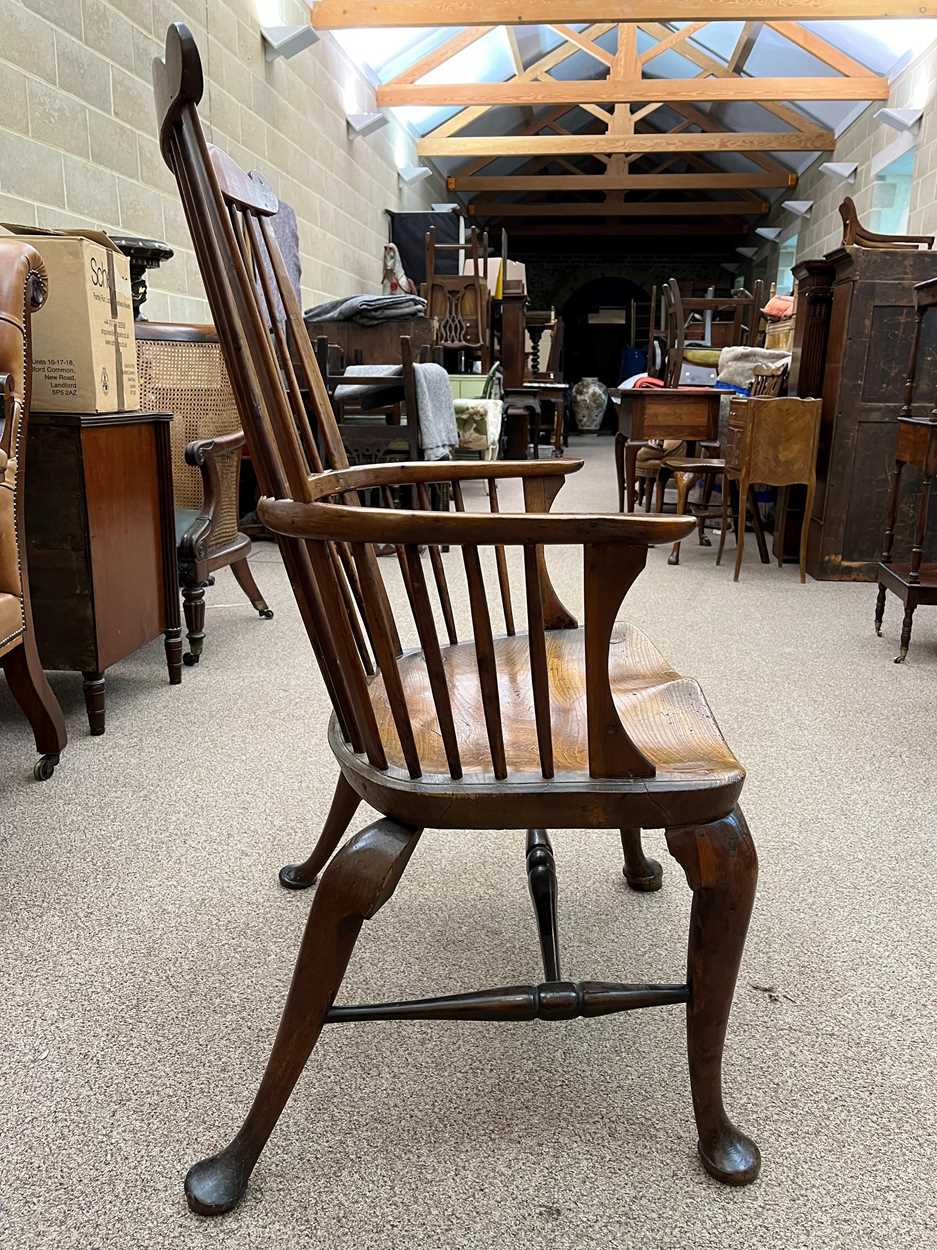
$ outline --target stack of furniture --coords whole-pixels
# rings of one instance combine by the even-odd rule
[[[455,353],[458,361],[457,370],[463,372],[467,361],[479,360],[481,372],[487,373],[491,366],[491,298],[486,279],[488,255],[487,236],[474,227],[469,228],[464,243],[437,243],[435,227],[431,227],[426,236],[426,275],[425,294],[428,316],[435,321],[435,343],[447,353]],[[456,274],[440,272],[437,263],[439,253],[455,252],[460,262]],[[467,258],[468,273],[463,272],[462,257]]]
[[[501,345],[506,427],[506,454],[512,458],[525,458],[531,445],[537,458],[544,433],[550,439],[555,457],[563,454],[569,395],[569,388],[562,376],[563,323],[551,313],[539,313],[528,309],[526,292],[519,282],[506,282],[503,293]],[[539,352],[534,352],[533,371],[528,364],[527,342],[531,317],[541,334],[548,328],[553,328],[550,355],[544,371],[539,370]]]
[[[915,323],[913,292],[915,285],[937,276],[937,253],[930,250],[931,236],[874,236],[853,226],[854,212],[845,207],[844,244],[820,260],[803,260],[794,267],[798,296],[789,392],[802,397],[822,397],[816,492],[808,532],[807,569],[815,579],[875,581],[878,571],[881,518],[885,515],[903,387]],[[923,327],[918,382],[925,394],[937,385],[937,325]],[[784,556],[795,550],[803,497],[791,491],[777,530]],[[917,496],[906,479],[901,480],[896,512],[897,540],[910,546]],[[924,560],[937,559],[937,526],[932,516],[923,539]]]
[[[665,376],[669,387],[679,387],[683,382],[687,365],[697,365],[712,370],[713,375],[708,381],[714,381],[721,349],[728,346],[756,346],[758,342],[762,306],[764,302],[764,282],[756,281],[752,294],[743,290],[727,297],[684,298],[675,279],[671,278],[663,287],[667,339]],[[687,332],[693,317],[712,317],[705,323],[710,327],[709,342],[704,348],[689,346]]]
[[[188,646],[182,660],[189,666],[199,663],[204,644],[205,592],[218,568],[230,567],[235,579],[262,620],[273,616],[253,577],[248,560],[252,542],[238,527],[240,469],[245,441],[217,336],[212,326],[167,324],[138,320],[134,323],[142,407],[171,411],[173,417],[170,430],[178,572],[183,599]]]
[[[748,1184],[760,1171],[759,1149],[729,1119],[723,1104],[721,1069],[726,1028],[755,891],[757,855],[738,803],[745,772],[722,739],[697,683],[678,676],[641,633],[615,621],[623,598],[644,567],[649,544],[677,540],[693,528],[688,518],[549,515],[550,504],[575,462],[397,464],[349,467],[313,353],[301,350],[302,381],[312,397],[323,449],[321,458],[304,414],[293,406],[283,346],[262,331],[269,296],[254,281],[253,258],[271,257],[293,338],[303,338],[300,309],[282,273],[268,219],[272,196],[263,181],[238,169],[205,142],[196,110],[203,82],[195,41],[185,27],[174,23],[155,71],[162,150],[176,176],[264,497],[260,515],[276,533],[297,601],[335,711],[328,734],[340,773],[333,804],[314,854],[283,872],[288,885],[309,886],[323,867],[273,1052],[246,1121],[228,1146],[191,1167],[185,1183],[191,1209],[212,1216],[233,1209],[326,1023],[386,1019],[559,1020],[676,1003],[686,1006],[690,1077],[703,1167],[722,1183]],[[363,1005],[335,1002],[362,927],[392,896],[425,828],[528,830],[525,858],[541,943],[544,982],[408,1001]],[[621,830],[627,880],[641,890],[657,887],[661,869],[640,848],[641,827],[661,828],[694,893],[686,982],[642,985],[563,979],[557,934],[556,875],[547,826]],[[440,643],[426,580],[430,570],[444,604],[449,600],[440,544],[461,550],[472,626],[461,643],[448,616],[449,643]],[[585,629],[558,600],[547,570],[544,545],[583,546]],[[396,615],[372,546],[386,541],[396,548],[421,649],[403,654]],[[529,635],[516,634],[504,545],[523,548]],[[493,547],[506,634],[496,637],[484,581],[483,545]],[[408,486],[418,501],[414,509],[362,508],[362,492]],[[523,483],[525,514],[498,513],[497,486],[507,478]],[[428,504],[429,485],[451,484],[457,513],[432,513]],[[336,849],[362,799],[381,815]],[[461,488],[470,483],[487,485],[491,511],[467,510]]]
[[[30,322],[32,314],[41,308],[47,296],[46,274],[41,257],[31,246],[8,237],[0,240],[0,444],[0,663],[13,695],[29,721],[41,759],[34,766],[34,776],[42,781],[51,778],[67,740],[61,709],[45,678],[37,647],[32,614],[26,534],[25,493],[32,368]]]
[[[932,406],[933,384],[925,392],[927,409],[915,411],[916,385],[923,371],[925,324],[937,322],[937,317],[926,315],[937,309],[937,281],[936,277],[914,288],[915,324],[910,360],[902,405],[898,415],[897,442],[881,556],[877,577],[878,591],[875,618],[876,633],[881,636],[887,591],[894,593],[905,606],[897,663],[904,662],[909,649],[914,612],[919,605],[937,605],[937,562],[924,563],[925,543],[928,532],[929,504],[937,468],[937,405]],[[920,469],[920,478],[903,499],[913,521],[913,542],[908,563],[893,560],[902,480],[908,466]]]

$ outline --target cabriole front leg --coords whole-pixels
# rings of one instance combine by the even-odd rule
[[[730,1121],[722,1102],[722,1061],[726,1030],[754,897],[757,877],[757,857],[748,827],[738,806],[728,817],[710,824],[667,829],[668,850],[681,865],[693,892],[688,953],[688,981],[691,996],[687,1009],[688,1061],[695,1116],[699,1135],[698,1150],[706,1172],[723,1183],[741,1185],[755,1180],[761,1167],[758,1147]]]
[[[313,1049],[341,983],[364,920],[371,918],[393,893],[418,840],[420,832],[384,818],[351,838],[331,862],[315,895],[277,1036],[260,1087],[243,1126],[229,1145],[219,1153],[194,1165],[186,1175],[185,1188],[189,1208],[199,1214],[211,1216],[229,1212],[243,1196],[252,1170]]]

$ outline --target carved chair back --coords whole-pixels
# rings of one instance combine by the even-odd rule
[[[857,246],[870,249],[915,250],[932,250],[936,236],[892,235],[872,232],[861,224],[854,201],[847,195],[839,206],[839,212],[843,222],[843,231],[842,246]]]
[[[478,351],[486,360],[489,343],[490,315],[490,294],[487,284],[488,237],[474,226],[469,229],[465,243],[441,244],[436,241],[435,226],[426,233],[426,294],[428,315],[437,321],[437,343],[444,348]],[[454,275],[437,272],[438,253],[455,251],[458,261],[458,272]],[[471,261],[471,273],[463,274],[463,255]]]

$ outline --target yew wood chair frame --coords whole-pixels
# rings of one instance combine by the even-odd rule
[[[567,1019],[655,1005],[686,1003],[690,1076],[702,1163],[712,1176],[731,1185],[749,1183],[760,1169],[757,1147],[730,1122],[723,1106],[721,1072],[726,1027],[755,890],[757,856],[738,803],[745,772],[724,743],[696,683],[679,677],[640,633],[614,622],[622,599],[646,563],[648,545],[682,538],[694,525],[690,517],[551,514],[550,504],[577,461],[438,462],[349,467],[299,309],[268,222],[277,200],[258,174],[246,174],[204,139],[196,109],[204,86],[197,49],[188,28],[177,22],[167,32],[165,60],[153,64],[162,151],[177,181],[261,487],[260,516],[275,533],[334,712],[328,736],[340,770],[335,797],[316,847],[305,862],[281,870],[284,885],[309,887],[323,868],[272,1055],[247,1119],[228,1147],[191,1167],[185,1185],[190,1208],[207,1216],[226,1212],[239,1202],[255,1164],[325,1024],[357,1020],[417,1019],[488,1020]],[[405,1002],[335,1006],[335,1000],[362,924],[389,900],[425,828],[528,830],[526,867],[540,933],[545,982]],[[643,856],[640,829],[661,828],[693,891],[687,982],[652,986],[562,979],[555,911],[556,879],[547,827],[621,829],[626,878],[635,888],[657,888],[661,867]],[[581,632],[550,582],[544,548],[556,544],[583,547],[585,627]],[[405,654],[373,544],[392,543],[421,649]],[[459,644],[450,608],[442,544],[462,556],[471,609],[471,639]],[[522,551],[528,634],[516,630],[505,545]],[[269,328],[270,281],[255,282],[252,260],[266,253],[288,313],[285,326]],[[506,635],[495,639],[480,552],[491,546]],[[549,685],[550,665],[563,665],[578,717],[576,734],[566,724],[561,693]],[[497,488],[508,478],[523,484],[525,513],[501,512]],[[335,852],[362,799],[383,814]],[[425,544],[450,643],[440,646],[421,545]],[[457,511],[431,512],[428,487],[449,482]],[[484,483],[490,510],[467,510],[462,486]],[[414,487],[417,508],[394,510],[389,491],[398,484]],[[325,463],[305,414],[301,378],[313,399]],[[360,507],[360,493],[387,489],[385,508]],[[498,674],[511,664],[528,674],[524,682],[500,685]],[[469,716],[450,698],[450,682],[471,693]],[[693,725],[690,741],[674,745],[677,725]],[[523,725],[507,702],[523,703]]]
[[[13,696],[31,725],[39,758],[32,770],[37,781],[50,779],[67,742],[63,713],[42,668],[33,626],[25,533],[28,430],[32,381],[31,316],[43,307],[48,293],[48,280],[41,256],[33,247],[12,237],[0,239],[0,663]]]
[[[188,378],[184,374],[186,351],[218,352],[218,336],[212,325],[150,322],[141,318],[134,323],[140,369],[143,407],[173,411],[173,474],[177,515],[177,560],[189,649],[182,659],[190,667],[200,663],[205,639],[206,589],[214,583],[214,572],[227,566],[261,620],[272,619],[273,613],[257,585],[248,561],[252,548],[251,539],[237,528],[240,471],[245,438],[235,410],[230,413],[229,428],[184,442],[178,403],[180,394],[186,394]],[[162,385],[164,370],[157,354],[150,365],[146,359],[147,344],[175,345],[180,377]],[[195,417],[195,425],[205,430],[211,423],[202,406]],[[223,374],[223,362],[218,362],[220,384],[234,405]],[[223,395],[215,397],[215,407],[228,415]],[[192,491],[191,470],[198,471],[199,489]],[[194,376],[198,371],[198,359],[194,356],[189,369]]]

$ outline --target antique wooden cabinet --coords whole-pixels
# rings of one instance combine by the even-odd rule
[[[895,457],[897,415],[901,405],[913,334],[913,285],[937,275],[937,252],[839,247],[821,260],[802,261],[794,270],[799,285],[790,391],[793,395],[823,398],[817,465],[817,487],[808,536],[807,568],[813,577],[823,580],[875,580],[890,474]],[[927,327],[917,394],[932,403],[937,379],[937,329]],[[915,492],[910,475],[898,504],[898,536],[910,544]],[[937,516],[933,517],[926,543],[925,558],[937,557]],[[798,518],[792,515],[779,524],[779,532],[795,530]],[[789,502],[796,513],[796,497]]]
[[[181,681],[182,655],[168,413],[124,412],[105,414],[33,413],[30,422],[26,500],[28,564],[36,638],[43,668],[83,672],[85,700],[92,735],[105,732],[105,670],[163,633],[170,683]]]

